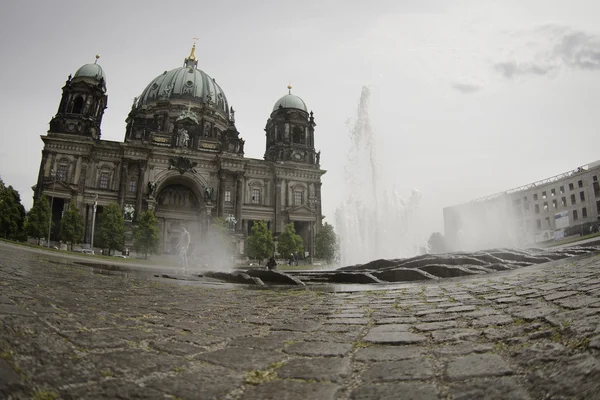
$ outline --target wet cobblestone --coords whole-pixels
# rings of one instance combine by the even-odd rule
[[[400,393],[407,399],[525,399],[600,399],[600,257],[593,254],[504,272],[421,283],[402,284],[392,289],[347,293],[329,293],[307,290],[250,290],[237,285],[203,286],[97,273],[71,260],[0,242],[0,398],[19,399],[42,398],[87,399],[123,398],[132,399],[267,399],[396,399]]]

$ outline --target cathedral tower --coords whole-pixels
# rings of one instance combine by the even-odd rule
[[[100,56],[96,55],[96,62],[84,65],[78,69],[73,77],[70,74],[62,91],[62,96],[57,115],[51,120],[49,134],[70,134],[98,139],[101,135],[101,122],[104,111],[107,107],[106,82],[104,71],[97,62]]]

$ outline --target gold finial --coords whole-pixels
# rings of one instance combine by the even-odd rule
[[[196,61],[195,53],[195,49],[196,41],[199,39],[196,37],[193,38],[194,41],[190,54],[188,58],[188,60]]]
[[[99,53],[98,55],[97,53],[95,56],[95,65],[100,57]]]
[[[290,84],[289,83],[287,87],[289,91],[289,94],[291,94],[292,85]]]

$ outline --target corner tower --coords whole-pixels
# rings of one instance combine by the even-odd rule
[[[314,143],[314,130],[315,124],[312,110],[309,114],[306,103],[299,97],[291,93],[292,86],[288,85],[288,93],[280,98],[275,104],[265,127],[266,137],[266,148],[264,159],[268,161],[288,161],[319,166],[320,153],[315,152]]]
[[[84,65],[77,70],[74,76],[69,75],[65,85],[62,89],[62,97],[57,114],[50,122],[49,134],[69,134],[87,137],[94,139],[101,139],[101,123],[104,111],[107,107],[108,96],[106,94],[106,78],[103,70],[97,62],[100,56],[96,55],[96,62]]]

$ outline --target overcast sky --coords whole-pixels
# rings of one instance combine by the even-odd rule
[[[3,125],[0,131],[0,176],[18,189],[27,209],[32,203],[31,186],[36,183],[42,148],[40,136],[46,133],[50,119],[56,113],[65,79],[82,65],[93,61],[97,52],[106,75],[109,100],[102,127],[102,139],[123,141],[126,118],[133,100],[156,75],[182,65],[195,36],[200,37],[197,45],[198,67],[217,80],[236,112],[236,125],[246,141],[246,157],[262,158],[265,149],[264,126],[275,101],[287,91],[288,81],[316,115],[315,147],[322,151],[321,164],[328,171],[323,180],[323,212],[332,224],[334,211],[344,196],[344,165],[349,144],[347,122],[354,118],[363,84],[372,89],[371,116],[376,133],[380,168],[390,186],[409,197],[413,187],[421,190],[424,222],[429,231],[443,230],[442,208],[541,179],[600,159],[600,1],[505,0],[501,1],[394,0],[390,1],[316,0],[290,1],[49,1],[5,0],[0,3],[0,109]]]

